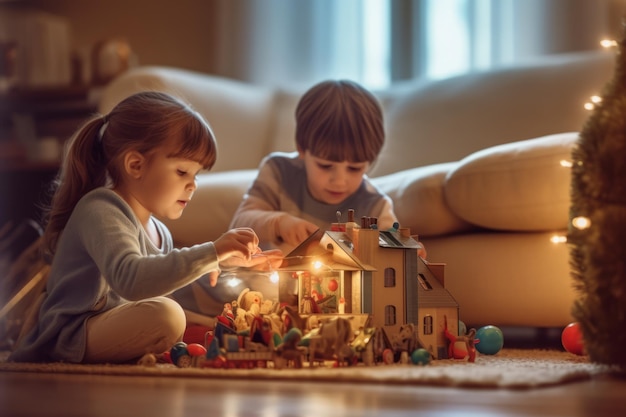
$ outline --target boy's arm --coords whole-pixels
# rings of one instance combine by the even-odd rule
[[[275,246],[280,242],[277,225],[280,218],[287,214],[281,211],[280,202],[280,196],[281,188],[279,174],[276,168],[265,160],[261,165],[257,177],[252,185],[245,195],[231,221],[230,228],[241,227],[250,227],[255,231],[261,243],[269,243]]]
[[[250,227],[255,231],[261,243],[270,243],[275,246],[280,242],[277,225],[279,221],[286,213],[276,210],[263,199],[247,193],[234,215],[229,228],[242,227]]]
[[[378,226],[380,230],[387,230],[392,227],[394,223],[398,221],[394,211],[393,203],[390,197],[385,195],[381,200],[379,204],[380,208],[378,211]]]

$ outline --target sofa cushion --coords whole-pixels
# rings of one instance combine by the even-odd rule
[[[459,164],[449,172],[445,181],[445,199],[455,214],[468,222],[487,228],[512,231],[543,231],[567,228],[570,199],[570,169],[561,165],[562,160],[570,161],[572,148],[578,139],[578,133],[573,132],[552,135],[490,147],[474,153],[461,160]]]
[[[592,94],[597,94],[611,77],[615,60],[613,52],[604,50],[569,54],[556,54],[515,66],[505,66],[488,71],[475,72],[425,83],[414,81],[403,83],[395,88],[395,100],[385,114],[387,140],[371,176],[379,176],[414,167],[458,160],[474,152],[493,146],[558,133],[578,130],[590,114],[583,106]]]
[[[390,196],[394,203],[394,209],[401,225],[410,228],[412,233],[421,236],[435,236],[464,231],[473,227],[453,213],[444,198],[443,188],[446,176],[450,170],[456,167],[457,163],[444,163],[410,169],[372,179],[373,183]]]

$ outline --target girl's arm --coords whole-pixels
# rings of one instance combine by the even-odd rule
[[[218,268],[218,257],[213,243],[209,242],[188,248],[174,249],[168,253],[159,253],[152,245],[129,207],[117,195],[108,190],[102,193],[93,194],[77,205],[73,215],[74,219],[68,227],[75,228],[75,232],[79,235],[85,249],[93,260],[112,289],[125,299],[136,300],[167,294],[193,281],[202,275]],[[164,227],[167,234],[161,238],[171,242],[171,236]]]

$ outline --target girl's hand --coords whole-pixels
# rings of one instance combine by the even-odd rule
[[[289,246],[296,247],[319,228],[314,224],[305,220],[289,215],[285,215],[278,220],[277,225],[277,232],[280,239]]]
[[[220,264],[232,258],[236,258],[241,260],[250,261],[253,255],[258,253],[262,250],[258,247],[259,240],[255,232],[250,228],[244,228],[243,227],[229,230],[213,242],[215,247]]]
[[[228,231],[213,242],[215,247],[220,267],[224,267],[235,266],[237,263],[244,264],[251,261],[253,255],[261,251],[258,246],[259,240],[255,232],[250,228],[236,228]],[[209,272],[209,281],[211,286],[215,286],[220,272],[220,269]]]
[[[271,249],[273,250],[264,251],[257,254],[253,255],[249,267],[255,269],[255,270],[268,271],[276,269],[280,267],[284,259],[284,255],[282,251],[278,249]]]
[[[220,262],[220,267],[226,268],[245,267],[260,271],[270,271],[279,268],[283,262],[284,256],[282,251],[278,249],[273,249],[255,254],[251,256],[250,260],[246,260],[233,256],[222,262]],[[215,286],[221,271],[222,270],[218,269],[208,273],[210,286]]]

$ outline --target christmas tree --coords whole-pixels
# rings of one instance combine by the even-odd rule
[[[586,350],[592,361],[606,364],[619,365],[626,369],[626,356],[623,351],[626,344],[626,333],[623,327],[626,323],[626,29],[623,38],[618,42],[613,78],[608,82],[581,131],[578,142],[572,152],[571,201],[568,237],[573,279],[579,294],[573,308],[573,315],[580,325]]]

